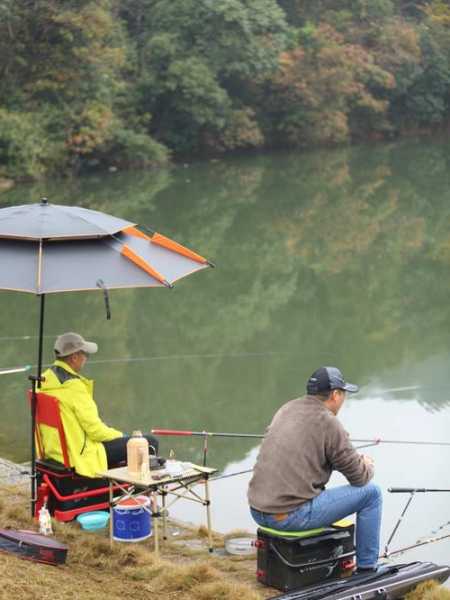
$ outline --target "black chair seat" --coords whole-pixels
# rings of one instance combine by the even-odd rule
[[[60,474],[75,474],[74,468],[69,467],[65,467],[64,464],[52,459],[36,459],[36,468],[39,470],[51,471]]]

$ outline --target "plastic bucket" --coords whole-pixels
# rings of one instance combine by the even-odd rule
[[[145,496],[136,496],[120,501],[113,509],[113,539],[117,541],[128,542],[136,542],[144,540],[152,535],[152,525],[151,518],[150,499]]]

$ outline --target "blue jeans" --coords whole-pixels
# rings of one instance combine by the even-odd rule
[[[290,512],[284,520],[278,521],[272,515],[250,508],[253,519],[261,526],[286,531],[298,531],[330,526],[334,522],[356,512],[356,550],[357,566],[361,568],[376,568],[379,554],[380,534],[382,503],[382,495],[380,487],[372,482],[360,487],[346,485],[324,490],[319,495]]]

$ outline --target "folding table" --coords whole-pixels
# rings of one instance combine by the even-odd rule
[[[186,463],[184,470],[177,475],[171,475],[165,470],[152,470],[142,477],[131,476],[127,467],[114,468],[98,474],[109,481],[110,529],[110,543],[113,544],[114,516],[114,506],[124,499],[140,495],[147,495],[151,497],[151,512],[153,519],[154,545],[155,553],[159,555],[159,532],[158,520],[162,516],[163,532],[163,539],[167,538],[167,520],[168,508],[181,499],[196,502],[205,506],[208,535],[208,544],[209,552],[213,552],[209,486],[208,481],[210,476],[218,471],[217,469]],[[203,484],[203,496],[193,489],[199,484]],[[161,510],[157,509],[157,495],[161,496]],[[113,487],[117,496],[114,496]]]

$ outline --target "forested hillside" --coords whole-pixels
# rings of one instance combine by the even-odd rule
[[[21,179],[76,172],[95,167],[144,167],[162,164],[176,157],[209,156],[237,150],[279,147],[299,147],[396,136],[408,132],[425,132],[447,127],[450,107],[450,7],[446,0],[0,0],[0,176]]]

